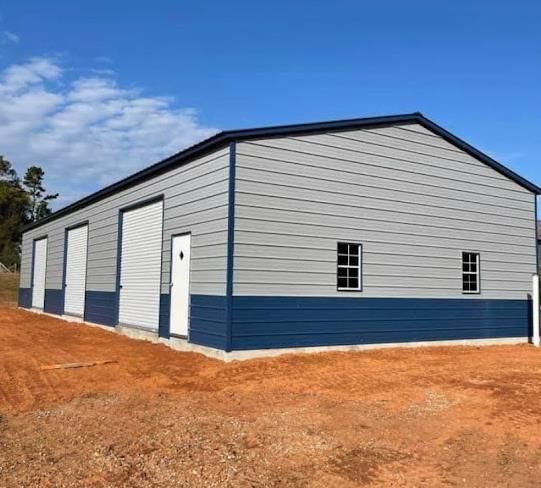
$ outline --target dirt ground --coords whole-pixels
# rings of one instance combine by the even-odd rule
[[[308,355],[294,355],[225,364],[196,354],[175,352],[164,346],[137,341],[93,327],[67,323],[51,318],[5,307],[0,309],[0,486],[5,487],[147,487],[309,487],[402,486],[539,487],[541,483],[541,352],[530,346],[425,348]],[[40,370],[46,364],[113,359],[118,363],[78,369]]]

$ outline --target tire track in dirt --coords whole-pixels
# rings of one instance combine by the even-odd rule
[[[541,470],[538,453],[541,445],[540,416],[536,402],[541,392],[541,354],[531,347],[443,348],[293,355],[226,364],[193,353],[178,353],[163,346],[134,340],[96,328],[72,324],[18,310],[0,309],[0,411],[5,417],[0,464],[11,468],[0,473],[0,486],[157,486],[215,486],[219,487],[284,486],[309,486],[313,488],[372,486],[438,486],[456,484],[475,487],[512,486],[538,486]],[[119,363],[72,370],[39,371],[44,364],[115,358]]]

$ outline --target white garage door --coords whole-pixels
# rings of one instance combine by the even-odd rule
[[[67,235],[66,260],[65,289],[65,294],[64,313],[83,317],[84,312],[86,281],[87,253],[87,248],[88,226],[86,225],[74,229],[68,230]]]
[[[121,324],[157,329],[159,318],[162,240],[162,210],[163,202],[159,201],[136,209],[124,212],[122,219],[122,233],[120,279],[119,320]]]
[[[44,309],[45,289],[46,266],[47,256],[47,238],[43,238],[34,242],[34,256],[33,269],[32,292],[32,307],[40,309]]]

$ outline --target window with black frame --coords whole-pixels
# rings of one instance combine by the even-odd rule
[[[339,242],[337,245],[337,290],[342,291],[361,291],[362,287],[362,273],[361,269],[362,255],[362,245],[358,243],[353,243]]]
[[[479,253],[467,252],[462,252],[462,275],[463,293],[470,294],[480,293],[480,257]]]

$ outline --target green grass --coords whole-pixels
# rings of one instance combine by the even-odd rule
[[[15,306],[17,303],[17,296],[19,281],[19,274],[0,274],[0,305],[6,305]]]

